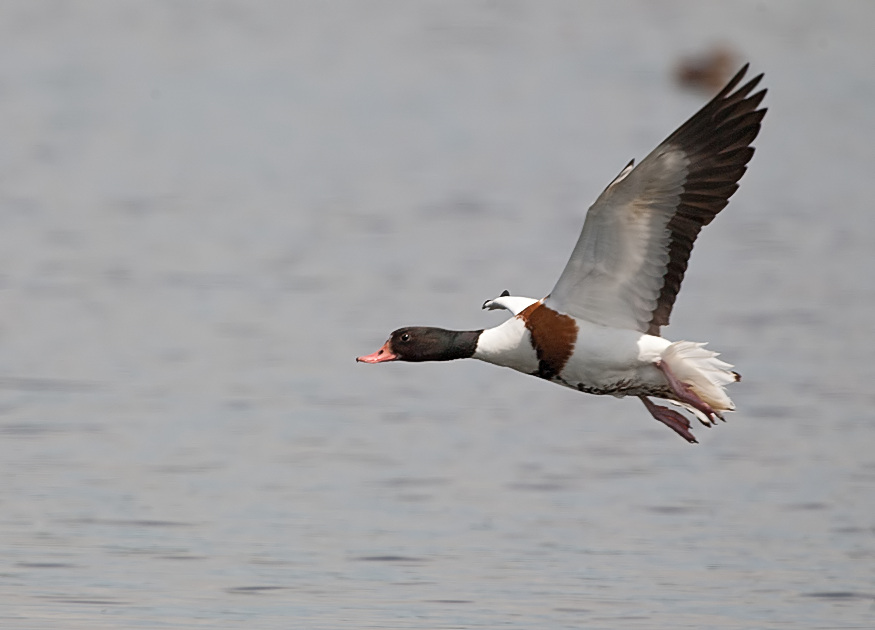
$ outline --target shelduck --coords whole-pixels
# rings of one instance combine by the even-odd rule
[[[395,330],[379,350],[356,360],[364,363],[442,361],[473,358],[520,371],[588,394],[639,397],[651,415],[691,443],[697,442],[687,416],[653,402],[651,398],[662,399],[690,412],[707,427],[735,408],[724,387],[741,376],[702,343],[666,340],[659,330],[668,323],[697,234],[726,206],[755,151],[752,145],[767,109],[759,107],[767,90],[754,91],[762,78],[762,73],[736,89],[748,69],[748,64],[710,101],[641,161],[627,164],[588,210],[579,239],[553,290],[540,300],[503,294],[482,304],[485,309],[507,309],[513,316],[494,328],[470,331],[454,331],[431,327],[406,327]]]

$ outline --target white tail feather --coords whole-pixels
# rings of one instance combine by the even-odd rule
[[[712,420],[706,416],[703,412],[689,404],[684,402],[667,399],[668,402],[684,409],[691,413],[704,425],[709,427],[714,425],[713,424]],[[720,419],[723,420],[722,414],[715,411]]]
[[[725,385],[739,380],[738,374],[732,371],[733,366],[717,358],[719,354],[705,348],[705,343],[680,341],[671,344],[662,352],[661,357],[679,380],[686,384],[703,400],[711,406],[718,415],[722,412],[735,410],[735,406],[724,390]],[[705,414],[695,413],[701,421]],[[689,405],[680,405],[696,413]]]

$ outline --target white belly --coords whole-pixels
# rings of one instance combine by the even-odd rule
[[[653,364],[670,344],[668,340],[630,330],[609,328],[576,319],[579,328],[577,342],[570,358],[556,380],[561,384],[590,393],[601,393],[617,395],[637,395],[665,388],[667,383],[661,371]]]

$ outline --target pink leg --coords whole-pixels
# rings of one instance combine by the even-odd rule
[[[698,443],[696,439],[689,430],[691,426],[690,422],[682,415],[666,407],[657,405],[644,396],[638,396],[642,401],[648,410],[655,419],[663,423],[673,430],[690,443]]]
[[[692,390],[687,384],[679,380],[664,361],[660,360],[655,363],[656,367],[662,371],[671,389],[679,401],[687,403],[700,411],[714,422],[719,416],[711,407],[696,394]]]

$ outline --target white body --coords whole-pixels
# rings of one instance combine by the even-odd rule
[[[632,330],[609,327],[573,317],[577,330],[577,338],[570,357],[559,374],[553,377],[552,381],[586,393],[614,395],[618,397],[648,395],[672,399],[671,390],[664,374],[655,364],[665,361],[678,378],[718,412],[735,409],[722,386],[737,380],[730,365],[716,358],[718,354],[705,349],[703,344],[684,341],[676,342]],[[498,326],[482,331],[473,358],[529,374],[538,373],[539,360],[524,319],[518,313]],[[537,301],[527,298],[514,298],[513,307],[520,303],[531,304]],[[703,415],[683,403],[677,403],[690,410],[702,421]]]

